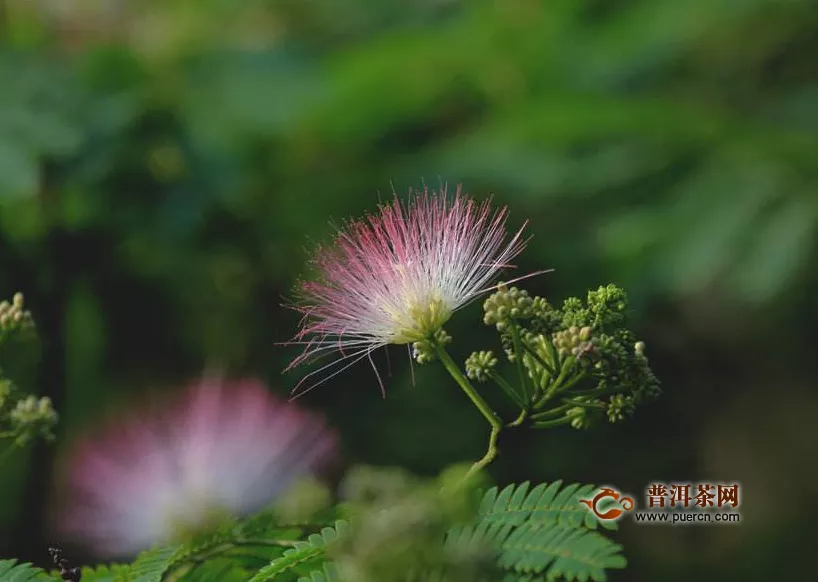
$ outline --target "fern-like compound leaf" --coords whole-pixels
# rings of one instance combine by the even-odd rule
[[[564,527],[575,528],[582,527],[594,529],[601,525],[605,528],[613,530],[617,529],[616,521],[599,521],[595,515],[580,504],[580,500],[591,498],[598,487],[590,485],[571,484],[563,488],[562,481],[555,481],[550,484],[544,483],[532,488],[529,481],[518,485],[512,484],[501,490],[495,487],[491,489],[484,495],[479,512],[485,522],[516,526],[532,521],[545,525],[555,523]]]
[[[118,564],[112,565],[102,565],[94,568],[88,567],[82,568],[82,582],[130,582],[134,579],[131,576],[131,569],[130,565]]]
[[[251,578],[250,582],[266,582],[274,579],[279,575],[293,570],[298,566],[310,561],[323,555],[327,545],[345,533],[348,525],[345,521],[338,521],[335,526],[322,529],[320,533],[310,535],[306,541],[296,542],[294,547],[286,551],[282,555],[260,570]]]
[[[161,582],[163,576],[168,569],[175,554],[178,550],[180,546],[169,546],[148,550],[140,554],[130,568],[129,576],[130,574],[129,582]]]
[[[311,572],[309,576],[303,576],[298,579],[298,582],[340,582],[340,578],[335,567],[332,563],[324,563],[321,569]]]
[[[249,572],[237,564],[232,560],[225,558],[215,558],[206,561],[200,564],[188,574],[181,578],[184,582],[246,582],[250,577]],[[173,580],[172,575],[165,580]]]
[[[482,547],[497,552],[499,567],[507,572],[502,582],[546,582],[559,579],[602,582],[606,580],[606,570],[625,567],[626,562],[621,553],[622,547],[595,531],[600,524],[610,529],[615,529],[616,523],[601,521],[579,501],[593,497],[597,486],[573,484],[564,487],[560,480],[549,484],[545,483],[532,488],[529,482],[505,487],[501,490],[495,487],[485,493],[479,509],[479,517],[474,524],[452,528],[448,533],[446,543],[468,548]]]
[[[28,563],[17,563],[16,560],[11,559],[9,560],[0,560],[0,582],[55,582],[59,579],[51,576],[43,570]]]
[[[514,531],[502,545],[500,564],[503,568],[526,574],[546,572],[546,580],[562,578],[569,580],[593,580],[597,582],[604,582],[607,578],[605,570],[625,567],[626,562],[621,552],[622,547],[596,532],[585,529],[568,528],[557,526],[544,528],[536,526],[528,525]]]

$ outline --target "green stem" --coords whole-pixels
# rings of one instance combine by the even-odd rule
[[[571,399],[565,399],[564,401],[569,404],[573,405],[575,407],[595,408],[600,409],[608,409],[604,404],[593,402],[588,402],[578,401]]]
[[[618,393],[622,393],[622,388],[618,387],[613,387],[600,390],[593,389],[577,392],[572,393],[569,395],[573,398],[577,397],[592,396],[601,396]]]
[[[446,369],[487,420],[491,427],[488,448],[483,458],[474,463],[463,479],[463,484],[492,462],[498,455],[497,441],[499,434],[503,427],[503,422],[486,401],[482,398],[457,366],[443,346],[437,344],[436,348],[438,356]]]
[[[559,389],[560,392],[565,392],[569,390],[579,382],[588,377],[587,371],[583,370],[572,378],[562,386]]]
[[[529,411],[527,409],[523,409],[516,419],[507,425],[508,428],[516,427],[521,426],[526,419]]]
[[[560,414],[577,406],[576,404],[567,403],[558,407],[545,411],[534,414],[530,417],[534,421],[539,421],[543,419],[549,418],[555,415]]]
[[[568,416],[557,419],[534,422],[531,426],[534,428],[550,428],[564,425],[569,423],[573,420],[574,416]]]
[[[506,379],[493,371],[490,376],[493,381],[500,386],[503,390],[514,402],[516,404],[522,408],[525,408],[526,404],[523,396],[522,398]]]
[[[564,361],[559,375],[550,385],[541,399],[535,404],[535,408],[540,408],[558,392],[560,391],[561,385],[572,369],[576,361],[576,357],[570,356]]]
[[[524,343],[521,339],[518,326],[515,324],[511,324],[511,332],[515,355],[515,361],[518,373],[520,386],[523,394],[524,401],[527,405],[536,398],[537,388],[534,384],[533,389],[529,391],[528,379],[523,366],[523,360]]]
[[[464,483],[471,479],[474,475],[478,473],[495,460],[499,452],[497,445],[497,442],[501,427],[492,426],[489,442],[488,449],[483,458],[473,464],[468,471],[462,481]]]
[[[492,428],[498,431],[502,428],[503,423],[486,401],[480,396],[450,356],[443,346],[438,344],[436,347],[438,356],[446,369],[461,388],[487,420]]]
[[[550,377],[552,377],[555,375],[555,371],[553,367],[543,358],[537,353],[535,349],[528,345],[524,343],[523,348],[549,373]],[[548,338],[544,342],[549,343]]]
[[[298,542],[295,540],[280,540],[257,538],[240,538],[238,539],[221,543],[194,554],[190,556],[163,577],[163,582],[175,582],[182,579],[202,563],[243,546],[266,546],[290,548],[296,547]]]

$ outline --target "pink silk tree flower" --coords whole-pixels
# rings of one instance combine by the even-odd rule
[[[133,555],[155,544],[172,540],[178,533],[203,527],[216,517],[245,515],[261,508],[300,479],[311,475],[331,459],[336,449],[336,439],[319,418],[272,395],[262,383],[253,379],[231,382],[207,377],[181,394],[171,405],[119,418],[99,435],[82,440],[66,458],[66,482],[62,489],[66,504],[59,515],[59,532],[92,548],[98,555],[117,556]]]
[[[304,345],[303,351],[286,369],[333,355],[335,360],[307,375],[295,389],[297,394],[306,380],[316,374],[331,372],[311,389],[364,358],[370,358],[373,351],[390,344],[411,344],[429,339],[447,322],[454,312],[491,288],[486,287],[509,262],[523,250],[522,228],[506,242],[507,207],[493,212],[489,201],[477,204],[458,189],[450,199],[445,192],[416,192],[408,203],[402,203],[396,195],[392,204],[380,206],[378,213],[346,224],[337,234],[333,245],[317,249],[313,261],[317,276],[315,280],[301,283],[297,301],[292,307],[303,314],[300,331],[290,343]]]

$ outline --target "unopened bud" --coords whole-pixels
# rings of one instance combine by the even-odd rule
[[[13,305],[18,309],[22,309],[24,305],[24,297],[22,293],[18,292],[13,296]]]
[[[493,369],[497,365],[498,361],[491,351],[482,351],[472,353],[466,361],[465,366],[468,378],[482,382],[488,380]]]

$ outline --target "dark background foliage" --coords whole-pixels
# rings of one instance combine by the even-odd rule
[[[533,241],[518,263],[520,272],[554,267],[554,273],[528,281],[529,290],[557,300],[613,280],[631,292],[632,320],[665,387],[663,398],[631,422],[582,433],[567,428],[508,441],[491,475],[500,483],[530,479],[609,483],[640,495],[651,481],[741,481],[743,520],[739,526],[646,527],[626,523],[619,534],[631,564],[613,580],[757,580],[810,578],[816,486],[816,280],[814,273],[818,172],[818,6],[809,0],[508,0],[504,2],[321,0],[6,1],[0,4],[0,296],[23,290],[43,337],[41,374],[34,389],[53,398],[62,418],[57,446],[38,446],[16,456],[0,477],[0,552],[45,564],[54,459],[73,436],[137,392],[177,385],[211,365],[264,378],[285,393],[300,375],[279,373],[295,353],[274,344],[292,336],[298,317],[279,306],[305,268],[310,240],[325,240],[334,222],[373,209],[377,201],[419,186],[463,183],[469,193],[510,205],[515,227],[528,218]],[[485,423],[443,372],[432,366],[417,369],[413,387],[404,351],[392,351],[385,401],[368,366],[360,366],[304,397],[301,404],[323,410],[342,432],[347,462],[397,463],[425,475],[483,453]],[[474,304],[449,324],[458,356],[497,345]]]

